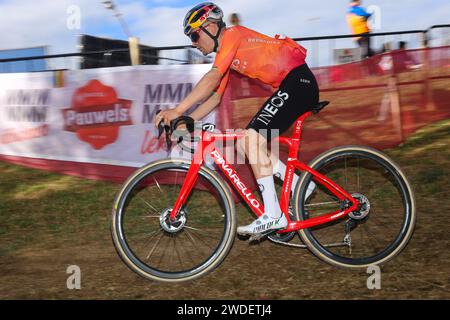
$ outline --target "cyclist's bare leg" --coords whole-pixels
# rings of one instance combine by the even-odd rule
[[[285,176],[286,166],[279,158],[278,154],[278,150],[268,150],[267,145],[267,140],[254,130],[251,129],[246,131],[246,136],[238,142],[238,149],[242,154],[244,151],[248,158],[255,176],[256,180],[270,176],[275,175],[283,181]],[[308,187],[306,198],[310,196],[317,186],[312,181]],[[299,179],[298,175],[294,173],[291,196],[293,197],[295,187]]]
[[[257,180],[264,177],[273,176],[273,171],[272,162],[269,156],[267,148],[267,140],[253,129],[248,129],[250,130],[245,130],[245,137],[237,141],[237,148],[240,153],[246,155],[252,168],[252,170]]]
[[[238,151],[241,153],[245,152],[245,153],[249,159],[255,177],[258,181],[263,178],[275,175],[276,174],[283,182],[286,171],[286,166],[279,158],[277,152],[269,151],[267,147],[267,140],[253,129],[251,129],[246,131],[246,136],[238,141]],[[306,199],[310,196],[315,189],[317,185],[311,180],[306,195]],[[299,175],[295,174],[294,175],[291,189],[292,191],[291,195],[293,196],[293,192],[299,179]]]
[[[272,165],[267,147],[267,140],[253,129],[245,130],[245,136],[237,141],[237,148],[240,153],[245,153],[248,158],[254,174],[257,180],[262,196],[264,204],[265,214],[260,217],[249,225],[237,228],[238,233],[255,235],[258,234],[265,234],[287,226],[287,219],[282,213],[279,205],[273,177],[273,170]]]

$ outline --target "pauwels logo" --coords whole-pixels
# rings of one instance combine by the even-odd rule
[[[132,101],[118,98],[114,88],[103,84],[97,80],[91,80],[84,86],[76,90],[72,98],[72,104],[71,108],[63,109],[64,121],[64,130],[71,132],[75,132],[79,139],[90,144],[94,149],[99,150],[109,144],[113,143],[117,140],[121,126],[132,125],[131,114]]]

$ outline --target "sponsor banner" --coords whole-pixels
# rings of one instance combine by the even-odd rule
[[[346,48],[342,49],[334,49],[334,60],[335,64],[342,64],[351,62],[355,62],[359,60],[361,60],[362,53],[362,49],[360,48]]]
[[[53,81],[52,75],[48,73],[34,73],[30,74],[23,73],[19,74],[0,74],[0,151],[6,151],[15,150],[18,143],[23,145],[41,138],[46,138],[49,134],[49,122],[51,103],[51,85]]]
[[[64,75],[64,86],[56,85],[53,73],[14,74],[0,75],[0,155],[98,164],[137,167],[160,158],[167,158],[170,153],[166,150],[165,139],[157,139],[158,130],[152,122],[157,111],[176,107],[179,102],[191,92],[193,87],[210,68],[210,65],[182,65],[178,66],[141,66],[68,71]],[[214,111],[203,120],[215,124]]]

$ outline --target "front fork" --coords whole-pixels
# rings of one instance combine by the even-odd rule
[[[199,171],[201,166],[202,166],[203,160],[202,154],[198,152],[194,153],[194,158],[191,163],[184,182],[179,195],[170,214],[170,221],[172,222],[176,221],[176,218],[180,210],[193,188],[198,178]]]

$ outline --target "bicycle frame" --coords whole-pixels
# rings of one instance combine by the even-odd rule
[[[295,123],[294,133],[291,138],[283,137],[274,138],[289,147],[288,160],[286,166],[286,175],[283,184],[280,201],[280,206],[288,221],[288,227],[277,232],[284,233],[312,227],[330,222],[341,218],[356,210],[359,202],[339,186],[325,176],[312,169],[298,160],[297,156],[301,145],[301,136],[303,124],[306,118],[312,114],[311,110],[298,118]],[[227,161],[223,155],[218,151],[214,145],[215,140],[235,140],[243,137],[245,133],[219,134],[202,131],[201,147],[194,153],[193,161],[189,169],[177,200],[170,215],[170,219],[174,221],[177,214],[187,198],[195,183],[201,166],[204,161],[204,155],[208,152],[212,158],[251,209],[253,213],[259,217],[264,214],[264,206],[254,196],[249,188],[248,188],[232,166]],[[323,185],[331,192],[342,201],[346,200],[353,204],[346,209],[333,212],[316,217],[301,221],[294,221],[289,218],[289,198],[295,169],[302,171],[306,171],[312,175],[315,182]]]

